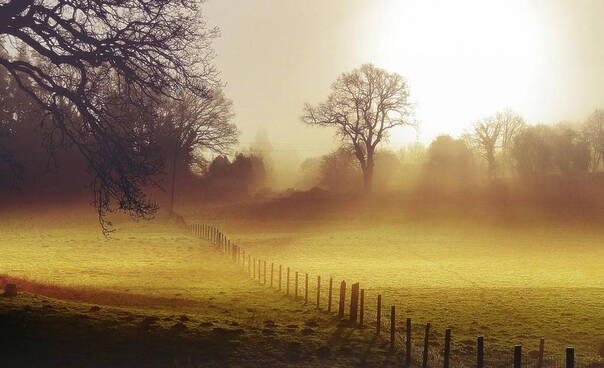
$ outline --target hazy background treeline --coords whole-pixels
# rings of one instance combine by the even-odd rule
[[[414,143],[395,150],[382,148],[376,152],[373,185],[375,194],[402,192],[423,201],[442,201],[484,197],[491,201],[525,200],[545,205],[572,203],[594,208],[604,197],[603,155],[604,151],[604,110],[595,110],[585,121],[530,125],[513,111],[505,110],[468,125],[466,133],[460,137],[440,136],[427,145]],[[230,149],[236,142],[236,128],[230,124],[231,102],[217,92],[200,111],[213,111],[211,128],[202,134],[198,129],[196,137],[208,134],[214,149],[207,149],[207,141],[196,143],[187,138],[192,128],[174,121],[187,121],[181,115],[164,124],[157,124],[154,133],[157,155],[162,169],[156,180],[160,188],[148,187],[150,196],[164,206],[170,206],[172,191],[177,204],[223,200],[267,199],[288,196],[363,195],[363,176],[352,148],[345,145],[328,154],[301,160],[291,158],[289,153],[273,151],[267,133],[261,131],[251,146],[238,152]],[[0,194],[5,200],[10,198],[51,199],[88,198],[89,172],[82,156],[77,150],[44,124],[45,113],[16,83],[4,69],[0,70]],[[194,113],[196,109],[182,103],[174,109]],[[27,52],[22,48],[17,58],[29,58]],[[146,119],[157,119],[157,115],[151,114]]]

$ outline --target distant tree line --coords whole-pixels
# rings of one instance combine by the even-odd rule
[[[447,135],[437,137],[427,147],[418,143],[407,146],[397,151],[378,149],[375,154],[375,191],[406,189],[419,190],[423,192],[458,194],[462,191],[471,191],[479,187],[500,189],[504,187],[519,191],[528,191],[534,196],[551,194],[575,196],[581,192],[604,192],[603,160],[604,138],[604,111],[596,110],[582,123],[564,122],[552,125],[528,125],[521,116],[510,110],[505,110],[473,123],[467,132],[457,139]],[[345,145],[332,153],[319,157],[307,159],[301,166],[302,177],[299,183],[300,188],[318,187],[332,192],[363,192],[362,173],[351,149]]]

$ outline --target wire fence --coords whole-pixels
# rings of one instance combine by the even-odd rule
[[[312,280],[308,273],[302,273],[291,268],[256,256],[233,242],[216,227],[206,224],[188,224],[188,230],[195,236],[209,241],[253,280],[270,288],[275,289],[308,305],[334,313],[344,322],[359,328],[374,328],[376,334],[381,335],[389,341],[391,353],[399,356],[404,367],[435,367],[453,368],[462,367],[493,368],[604,368],[604,361],[595,359],[575,361],[575,350],[571,346],[558,354],[545,353],[545,339],[540,340],[539,351],[523,352],[521,344],[514,346],[508,351],[493,351],[484,348],[484,337],[478,336],[472,347],[467,341],[457,342],[452,338],[450,329],[446,329],[443,333],[436,331],[430,323],[420,324],[413,322],[411,318],[397,319],[396,306],[384,307],[382,296],[378,294],[373,301],[366,299],[365,289],[361,289],[359,283],[352,284],[349,291],[345,280],[336,284],[333,278],[323,279],[318,274]]]

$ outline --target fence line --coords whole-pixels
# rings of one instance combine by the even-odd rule
[[[389,340],[391,352],[402,356],[404,366],[457,368],[474,366],[478,368],[591,368],[604,367],[594,362],[579,364],[575,361],[575,350],[571,347],[566,348],[564,354],[558,357],[544,354],[544,339],[540,340],[539,353],[535,356],[522,353],[522,346],[518,345],[506,352],[494,351],[485,354],[483,336],[477,337],[475,351],[468,351],[466,346],[458,346],[452,337],[450,328],[445,330],[442,348],[439,342],[431,341],[430,322],[424,325],[414,324],[411,318],[406,318],[405,326],[397,325],[395,304],[385,309],[391,315],[383,316],[384,312],[382,295],[378,294],[376,300],[376,310],[371,309],[371,302],[366,299],[365,289],[361,289],[358,282],[351,285],[348,321],[344,320],[346,312],[346,280],[341,280],[337,304],[337,316],[344,322],[360,328],[374,328],[377,335],[383,334]],[[299,293],[299,271],[295,271],[294,284],[294,294],[290,293],[290,268],[278,263],[278,272],[277,285],[274,287],[274,262],[270,262],[270,280],[267,284],[267,260],[254,257],[242,247],[233,243],[219,228],[206,224],[186,225],[192,235],[209,241],[216,249],[224,254],[254,281],[283,293],[283,283],[285,284],[285,296],[293,296],[293,300],[302,300],[306,306],[309,302],[309,274],[304,272],[304,299]],[[315,309],[324,308],[328,313],[332,313],[334,278],[329,278],[327,295],[321,292],[321,276],[317,275],[315,291]],[[413,330],[423,331],[423,336],[413,336]],[[282,275],[283,268],[287,269],[284,283]]]

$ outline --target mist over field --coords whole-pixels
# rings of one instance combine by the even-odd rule
[[[97,2],[0,0],[0,357],[0,365],[10,367],[531,367],[604,368],[604,77],[602,45],[604,5],[597,1],[403,1],[255,2],[172,0]]]

